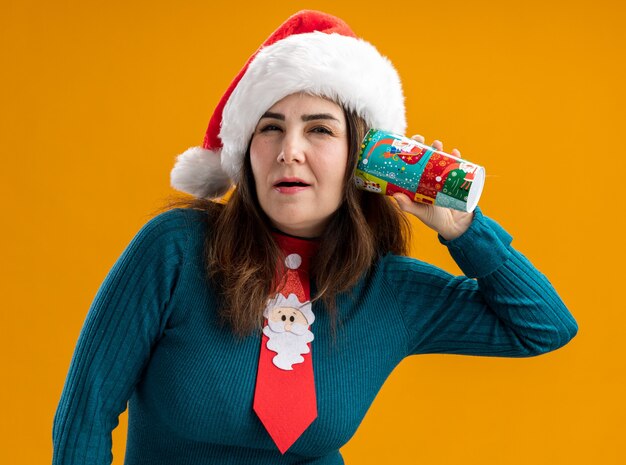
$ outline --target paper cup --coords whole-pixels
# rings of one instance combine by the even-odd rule
[[[481,166],[437,150],[432,147],[403,136],[372,128],[366,135],[361,146],[355,180],[357,187],[367,191],[390,195],[400,191],[416,202],[445,207],[472,213],[478,203],[485,182],[485,169]]]

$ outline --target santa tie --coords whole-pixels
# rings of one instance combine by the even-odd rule
[[[286,269],[286,282],[279,277],[279,283],[286,283],[268,303],[264,312],[265,322],[262,338],[253,408],[282,454],[297,440],[317,416],[317,409],[311,350],[312,333],[309,329],[315,318],[310,303],[309,263],[319,244],[314,241],[300,239],[276,233],[274,238],[286,257],[284,266],[278,266],[279,271]]]

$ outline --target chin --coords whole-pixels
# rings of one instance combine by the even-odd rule
[[[303,237],[316,237],[321,235],[329,220],[333,212],[322,211],[317,203],[299,201],[290,204],[286,203],[277,203],[270,204],[271,208],[263,209],[274,226],[281,231],[293,235]]]

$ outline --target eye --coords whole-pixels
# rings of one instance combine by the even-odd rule
[[[331,130],[325,127],[321,126],[317,126],[313,128],[312,127],[312,131],[317,133],[331,135],[333,134]]]
[[[263,126],[260,130],[260,132],[266,132],[279,130],[280,132],[281,128],[277,126],[272,124],[267,124],[269,125]]]

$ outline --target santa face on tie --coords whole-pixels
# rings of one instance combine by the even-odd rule
[[[304,362],[302,355],[310,352],[308,344],[314,339],[313,333],[308,329],[314,318],[310,302],[300,302],[294,293],[285,298],[280,292],[275,298],[269,301],[263,314],[269,322],[262,332],[268,337],[267,348],[277,354],[273,359],[273,364],[282,370],[293,370],[292,365]]]

